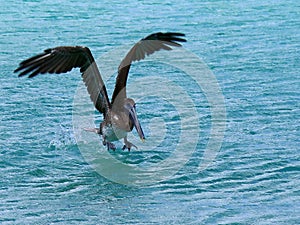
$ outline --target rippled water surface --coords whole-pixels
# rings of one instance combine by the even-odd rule
[[[0,83],[0,222],[4,224],[248,224],[300,224],[300,173],[299,156],[300,113],[299,109],[300,95],[299,69],[300,55],[300,3],[296,1],[195,1],[172,1],[162,2],[157,0],[143,1],[35,1],[6,1],[1,4],[0,58],[1,64]],[[157,76],[170,80],[187,91],[196,108],[198,120],[200,130],[197,137],[191,135],[188,139],[197,141],[195,150],[184,166],[169,178],[146,187],[122,185],[100,175],[84,158],[76,141],[72,120],[74,95],[81,79],[77,69],[65,75],[43,75],[33,79],[19,78],[13,72],[20,61],[47,48],[62,45],[88,45],[96,58],[124,44],[129,45],[149,34],[157,31],[173,31],[185,33],[188,42],[184,44],[184,48],[200,57],[208,66],[217,78],[225,100],[226,114],[226,130],[221,148],[217,156],[207,169],[199,171],[199,165],[210,137],[211,123],[211,110],[206,96],[191,78],[183,77],[183,72],[169,65],[151,62],[142,62],[133,66],[128,83],[133,86],[136,77]],[[156,147],[147,152],[143,146],[151,146],[152,142],[141,143],[137,138],[133,142],[139,146],[139,150],[110,152],[95,150],[107,154],[123,163],[142,167],[153,166],[172,156],[177,142],[180,138],[180,117],[171,103],[155,95],[142,97],[138,104],[138,111],[146,134]],[[111,95],[114,82],[114,77],[106,82]],[[118,168],[112,168],[113,175],[118,176]],[[96,114],[96,124],[102,117]],[[170,87],[165,84],[165,90],[171,92]]]

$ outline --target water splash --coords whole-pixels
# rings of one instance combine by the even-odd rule
[[[76,141],[74,135],[73,128],[70,126],[59,124],[55,131],[55,136],[53,140],[51,140],[48,147],[52,149],[59,150],[63,150],[67,148],[68,146],[72,145],[76,145]]]

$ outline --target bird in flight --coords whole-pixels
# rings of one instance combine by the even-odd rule
[[[135,61],[139,61],[159,50],[172,50],[172,47],[181,47],[180,42],[186,42],[184,33],[168,32],[165,33],[159,32],[147,36],[139,41],[131,48],[118,67],[118,73],[114,90],[110,101],[102,78],[93,56],[89,48],[81,46],[61,46],[47,49],[42,53],[22,61],[14,72],[19,72],[19,77],[26,75],[31,78],[39,74],[52,73],[58,74],[70,71],[74,68],[79,67],[84,82],[91,99],[96,109],[103,114],[103,122],[101,122],[99,128],[89,128],[84,130],[94,132],[102,136],[103,144],[109,149],[115,150],[116,148],[113,142],[124,138],[124,145],[122,149],[128,149],[129,152],[132,147],[138,148],[127,140],[127,133],[132,131],[134,126],[142,142],[145,140],[145,136],[137,116],[136,105],[133,99],[127,97],[126,92],[126,86],[128,75],[131,65]]]

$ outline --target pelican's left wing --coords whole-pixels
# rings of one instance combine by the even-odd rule
[[[153,53],[162,49],[165,50],[172,50],[172,47],[179,47],[182,45],[177,42],[187,42],[183,37],[186,35],[182,33],[168,32],[165,33],[159,32],[150,35],[142,39],[133,46],[129,51],[119,66],[118,70],[118,74],[114,91],[112,97],[112,105],[116,98],[124,99],[126,96],[126,84],[129,71],[132,62],[139,61],[143,59],[147,56]]]
[[[95,61],[93,57],[89,48],[80,46],[61,46],[54,48],[46,49],[43,53],[39,54],[21,62],[18,68],[13,72],[18,72],[22,71],[18,76],[23,76],[29,74],[30,78],[35,76],[39,74],[52,73],[57,73],[55,74],[64,73],[70,71],[74,68],[79,67],[84,81],[88,91],[90,95],[90,97],[96,108],[98,110],[105,116],[110,104],[106,89]]]

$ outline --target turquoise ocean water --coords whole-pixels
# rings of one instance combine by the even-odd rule
[[[0,104],[0,224],[300,224],[300,140],[300,82],[299,78],[300,66],[300,1],[222,1],[218,0],[196,1],[90,1],[13,1],[1,2]],[[128,82],[139,76],[154,75],[171,77],[190,93],[199,114],[199,139],[195,150],[187,163],[171,178],[147,187],[132,187],[113,182],[97,173],[84,159],[74,137],[72,120],[73,98],[80,79],[79,72],[75,70],[66,75],[51,75],[39,76],[34,79],[19,78],[13,72],[20,61],[47,48],[62,45],[87,45],[97,58],[123,44],[131,44],[150,33],[159,31],[173,31],[185,33],[188,41],[183,47],[199,56],[209,67],[216,77],[224,95],[226,111],[226,130],[221,148],[213,163],[205,170],[199,172],[198,165],[209,139],[210,123],[210,109],[204,93],[189,79],[183,80],[174,73],[174,67],[158,64],[140,63],[134,66]],[[152,151],[134,150],[130,153],[119,150],[110,154],[117,159],[135,166],[153,164],[169,157],[175,147],[173,140],[180,136],[178,118],[173,105],[153,97],[140,104],[138,110],[141,115],[141,121],[145,126],[145,133],[149,135],[149,119],[164,117],[166,123],[165,138],[157,148]],[[111,94],[114,78],[107,85]],[[142,145],[138,140],[134,144]]]

